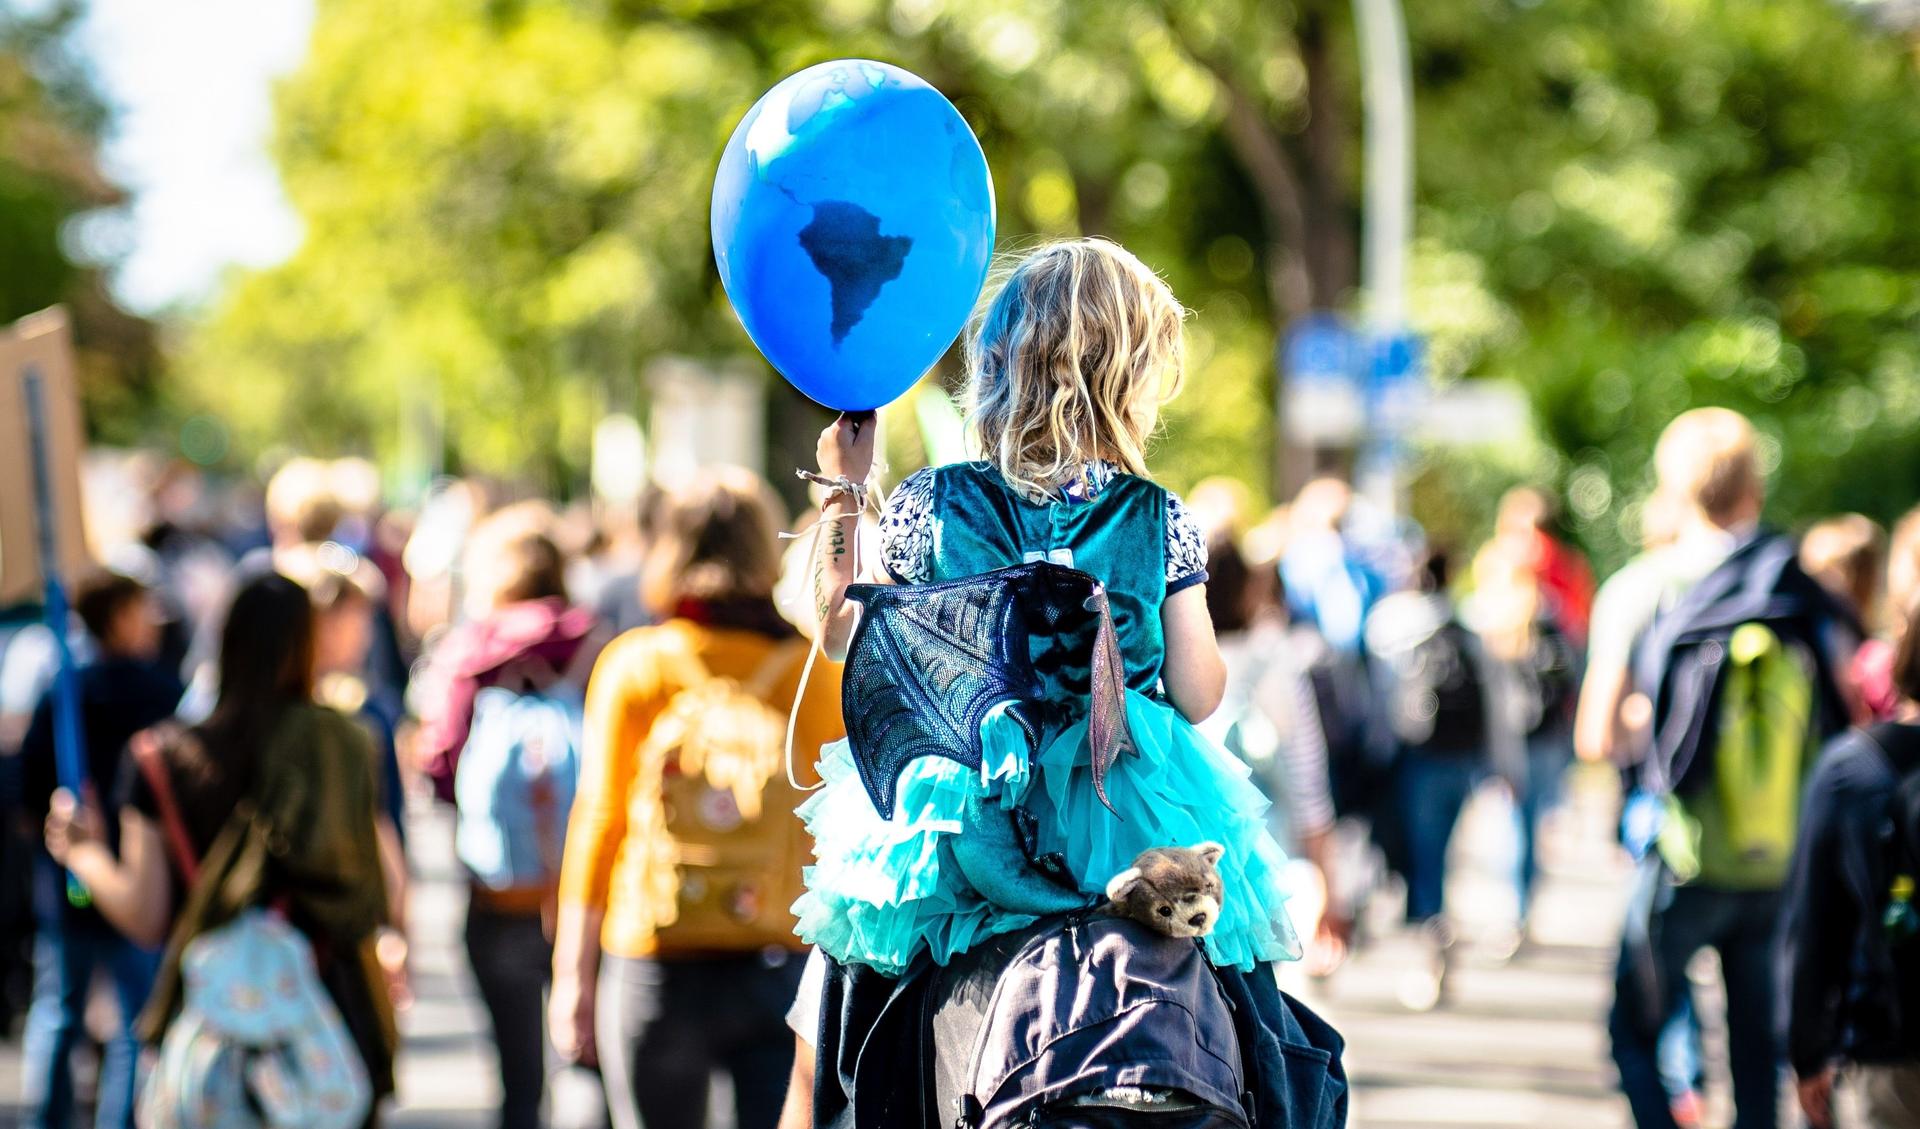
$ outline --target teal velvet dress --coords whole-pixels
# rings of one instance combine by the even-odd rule
[[[1081,486],[1059,500],[1039,504],[1017,495],[990,466],[968,463],[920,471],[895,490],[882,521],[882,556],[897,583],[947,582],[1042,558],[1089,572],[1105,583],[1127,672],[1127,715],[1137,754],[1122,755],[1106,777],[1112,812],[1094,794],[1086,733],[1087,671],[1067,671],[1049,679],[1047,694],[1062,720],[1033,740],[1014,717],[995,711],[982,722],[983,767],[978,771],[940,757],[920,757],[904,770],[892,819],[876,812],[843,741],[825,747],[819,767],[825,785],[799,809],[815,843],[816,864],[806,869],[807,893],[794,905],[800,935],[836,959],[898,975],[923,951],[942,964],[988,937],[1032,924],[1042,915],[1098,904],[1109,880],[1149,847],[1217,842],[1224,845],[1222,913],[1205,946],[1215,964],[1242,968],[1299,954],[1279,890],[1284,854],[1267,830],[1267,803],[1241,762],[1197,730],[1159,694],[1165,650],[1159,610],[1167,595],[1205,580],[1204,542],[1176,498],[1152,483],[1096,463]],[[1035,856],[1056,856],[1080,888],[1075,892],[1034,873],[1002,810],[1018,805],[1033,815]]]

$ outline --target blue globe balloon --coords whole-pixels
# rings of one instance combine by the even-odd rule
[[[817,65],[786,78],[758,100],[733,132],[719,164],[712,199],[711,236],[721,280],[748,334],[773,366],[808,397],[838,411],[865,411],[895,400],[937,362],[963,328],[985,282],[994,243],[995,215],[991,181],[979,143],[950,101],[920,78],[888,63],[842,59]]]

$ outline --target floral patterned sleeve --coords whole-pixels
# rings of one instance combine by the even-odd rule
[[[906,584],[928,583],[932,578],[934,474],[932,468],[924,468],[910,475],[899,483],[886,501],[880,520],[880,539],[881,559],[887,571],[896,582]]]
[[[1170,595],[1206,581],[1208,558],[1205,537],[1198,523],[1177,496],[1168,491],[1166,499],[1166,544],[1165,548],[1167,593]]]

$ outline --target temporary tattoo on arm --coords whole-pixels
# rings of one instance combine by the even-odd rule
[[[827,551],[818,558],[815,568],[814,583],[818,617],[824,623],[832,609],[833,599],[833,586],[828,579],[830,566],[837,566],[846,552],[846,534],[839,515],[823,515],[822,520],[828,523],[826,531]]]

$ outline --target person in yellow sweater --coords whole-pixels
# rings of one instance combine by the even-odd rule
[[[794,812],[803,795],[789,780],[784,763],[787,720],[799,694],[809,644],[778,614],[772,597],[780,566],[775,504],[766,483],[750,472],[726,468],[670,497],[642,581],[645,600],[661,622],[623,634],[602,652],[588,685],[582,770],[562,862],[549,1025],[557,1051],[573,1061],[599,1061],[615,1129],[704,1125],[712,1072],[731,1074],[739,1129],[774,1129],[795,1048],[783,1018],[802,974],[803,949],[790,908],[802,890],[802,869],[810,860],[810,839]],[[842,735],[839,668],[823,661],[813,670],[795,720],[794,748],[813,751]]]

